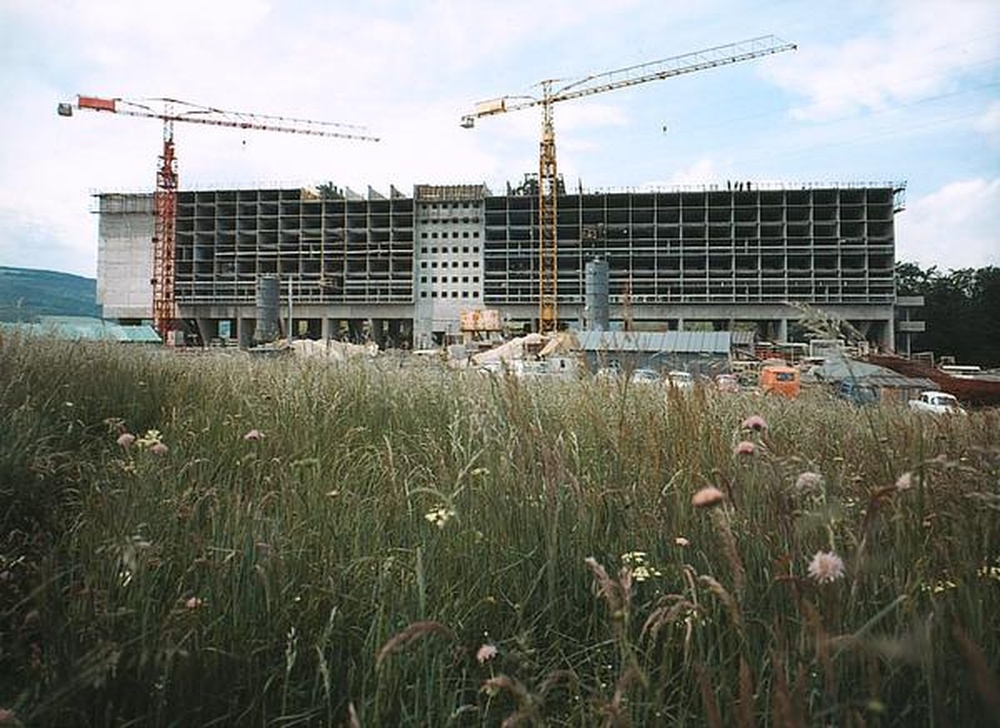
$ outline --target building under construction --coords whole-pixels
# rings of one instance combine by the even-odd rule
[[[370,189],[364,195],[331,186],[315,189],[252,189],[179,192],[177,198],[175,293],[180,315],[190,332],[204,342],[229,338],[248,346],[254,339],[260,281],[278,277],[283,323],[291,301],[293,335],[314,338],[371,339],[383,346],[428,347],[458,333],[463,310],[496,309],[506,326],[519,331],[537,326],[539,285],[538,186],[528,177],[522,185],[497,196],[482,185],[416,186],[409,196],[393,188],[385,195]],[[882,349],[894,349],[895,265],[894,215],[903,207],[901,184],[773,186],[731,182],[699,189],[561,193],[557,197],[557,302],[559,327],[587,326],[587,268],[593,260],[606,264],[606,301],[610,328],[628,326],[647,331],[755,328],[762,338],[783,341],[795,337],[802,303],[849,322]],[[152,195],[98,194],[99,229],[98,296],[107,318],[150,319],[153,214]]]

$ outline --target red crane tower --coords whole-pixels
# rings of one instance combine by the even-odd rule
[[[542,108],[542,124],[540,148],[538,205],[539,213],[539,329],[542,334],[557,329],[557,173],[555,139],[552,107],[554,103],[625,88],[652,81],[745,61],[795,49],[795,45],[771,36],[763,36],[731,44],[719,46],[660,60],[590,75],[570,81],[551,79],[541,81],[541,96],[505,96],[477,103],[472,113],[462,117],[461,123],[464,128],[473,128],[476,119],[537,106]]]
[[[338,123],[224,110],[167,98],[132,100],[117,98],[109,99],[82,95],[77,97],[76,109],[136,117],[155,118],[163,121],[163,149],[157,170],[154,206],[153,268],[151,282],[153,290],[153,316],[155,328],[165,343],[174,345],[171,332],[177,325],[178,313],[174,290],[175,226],[178,178],[173,132],[173,122],[182,122],[243,129],[291,133],[369,141],[378,141],[377,137],[368,135],[364,127]],[[74,103],[59,103],[58,115],[68,117],[73,115]]]

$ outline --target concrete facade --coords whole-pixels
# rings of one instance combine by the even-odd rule
[[[282,280],[282,321],[291,295],[296,335],[375,340],[382,345],[431,346],[456,333],[462,309],[498,309],[511,328],[533,327],[537,322],[537,197],[530,194],[491,195],[483,185],[418,185],[410,198],[393,189],[387,197],[370,189],[364,197],[347,190],[222,190],[179,193],[177,211],[177,298],[183,318],[197,322],[205,341],[227,328],[246,344],[252,337],[258,276],[276,273]],[[586,263],[599,257],[607,262],[611,329],[627,320],[636,328],[651,331],[756,328],[764,339],[796,337],[800,303],[848,321],[882,349],[893,349],[895,241],[894,222],[902,189],[893,185],[758,188],[732,182],[726,189],[560,194],[557,199],[558,247],[558,315],[562,326],[580,327],[584,316]],[[148,252],[152,230],[151,196],[129,213],[112,195],[101,195],[101,242],[105,264],[98,269],[106,315],[114,316],[126,294],[151,296],[147,272],[139,273],[138,251]],[[135,264],[109,264],[123,258]]]
[[[98,235],[97,285],[96,296],[105,318],[132,321],[150,320],[152,316],[152,290],[151,279],[153,267],[152,239],[154,231],[153,195],[107,193],[97,197],[95,211],[99,214]]]

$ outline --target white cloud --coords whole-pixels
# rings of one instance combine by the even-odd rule
[[[985,112],[975,120],[974,127],[977,131],[985,135],[993,144],[1000,144],[1000,101],[993,101]]]
[[[720,179],[724,179],[725,175],[719,168],[714,160],[707,158],[699,158],[686,167],[676,171],[668,179],[650,181],[641,185],[646,188],[667,189],[680,186],[697,186],[713,184],[718,184]]]
[[[865,32],[846,38],[843,42],[800,47],[793,63],[768,65],[769,75],[783,86],[806,97],[807,103],[793,111],[798,118],[816,121],[824,121],[866,110],[881,111],[893,104],[904,103],[953,88],[962,76],[996,60],[996,31],[1000,24],[1000,6],[991,0],[965,0],[947,8],[936,0],[898,1],[885,5],[890,14],[886,21]]]
[[[893,12],[856,0],[846,5],[873,22],[837,12],[835,24],[852,36],[834,47],[838,34],[818,29],[813,6],[777,2],[751,11],[733,0],[711,0],[674,6],[653,0],[506,0],[344,3],[315,0],[177,0],[168,7],[125,0],[0,0],[0,85],[5,101],[0,133],[0,264],[29,265],[38,260],[37,243],[46,240],[61,253],[61,269],[92,275],[96,269],[96,217],[89,214],[91,190],[151,190],[161,141],[160,122],[82,112],[72,119],[57,118],[53,107],[78,93],[127,97],[170,96],[222,108],[367,125],[383,141],[377,144],[179,125],[175,130],[182,188],[331,182],[363,192],[369,185],[385,193],[391,183],[407,194],[414,183],[487,183],[495,192],[538,168],[540,109],[529,109],[482,121],[473,132],[459,128],[459,119],[478,99],[533,92],[542,78],[584,75],[732,40],[734,35],[776,32],[802,44],[798,53],[717,74],[699,74],[661,86],[558,104],[555,111],[559,170],[572,188],[578,178],[604,187],[625,187],[655,177],[662,186],[724,184],[726,179],[907,178],[926,189],[993,174],[979,134],[946,134],[923,119],[888,119],[876,130],[865,117],[842,125],[805,125],[787,117],[787,96],[761,80],[761,71],[786,74],[781,85],[807,95],[809,110],[837,114],[951,90],[950,83],[973,67],[986,77],[997,57],[994,3],[970,0],[945,13],[938,2],[889,2]],[[977,129],[997,140],[1000,113],[996,105],[977,121]],[[963,112],[988,108],[984,90]],[[874,137],[859,155],[847,153]],[[810,45],[810,33],[830,46]],[[712,124],[713,113],[732,122]]]
[[[989,180],[980,178],[953,182],[932,193],[908,202],[907,209],[896,217],[897,260],[917,263],[924,267],[936,265],[943,270],[1000,265],[1000,177]]]

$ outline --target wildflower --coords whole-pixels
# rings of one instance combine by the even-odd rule
[[[756,446],[753,442],[747,441],[740,441],[734,449],[736,456],[753,456],[756,450]]]
[[[822,475],[817,472],[806,471],[799,474],[794,485],[794,489],[797,493],[802,495],[816,492],[822,490],[825,481]]]
[[[255,428],[250,430],[243,435],[243,439],[246,441],[258,441],[264,439],[265,435],[263,432]]]
[[[17,721],[16,715],[14,711],[9,709],[0,708],[0,725],[21,725]]]
[[[450,519],[457,515],[455,511],[444,506],[440,506],[425,514],[425,520],[442,530]]]
[[[835,552],[820,552],[815,554],[808,567],[809,576],[819,584],[831,583],[843,577],[844,575],[844,562]]]
[[[691,501],[693,506],[699,508],[713,507],[722,503],[725,497],[720,489],[713,487],[706,487],[695,493]]]
[[[939,594],[951,589],[957,588],[957,584],[950,580],[943,580],[938,582],[932,587],[931,591],[935,594]]]
[[[911,472],[908,471],[899,476],[895,484],[896,491],[903,491],[911,489],[914,484],[914,478]]]
[[[640,565],[645,563],[647,553],[643,551],[633,551],[622,554],[621,559],[625,565]]]
[[[165,455],[168,451],[169,448],[161,441],[157,441],[151,445],[149,449],[151,453],[160,456]]]
[[[622,554],[621,558],[626,570],[634,581],[638,582],[642,582],[654,577],[661,576],[661,572],[650,566],[647,560],[647,553],[643,551],[634,551]]]
[[[498,651],[496,646],[492,644],[484,644],[476,651],[476,658],[479,664],[481,665],[492,659],[496,656]]]
[[[674,538],[674,544],[682,547],[686,547],[690,545],[690,541],[684,537],[680,536]]]
[[[194,610],[199,608],[203,606],[204,604],[203,600],[196,596],[193,596],[188,598],[185,602],[185,607],[189,610]]]
[[[1000,581],[1000,566],[983,566],[977,571],[977,575],[982,578]]]
[[[487,468],[483,467],[475,467],[470,473],[471,476],[476,477],[481,477],[488,476],[490,472]]]
[[[651,578],[660,576],[663,574],[658,569],[652,568],[645,564],[641,564],[628,569],[628,573],[635,582],[643,582]]]
[[[128,432],[124,432],[119,435],[116,441],[118,445],[122,447],[128,449],[136,440],[136,436],[133,434]]]
[[[744,420],[741,425],[742,429],[748,429],[757,432],[763,432],[767,430],[768,426],[765,420],[760,415],[751,415]]]
[[[159,430],[153,429],[149,429],[134,442],[141,448],[149,448],[153,445],[161,441],[161,434]]]

